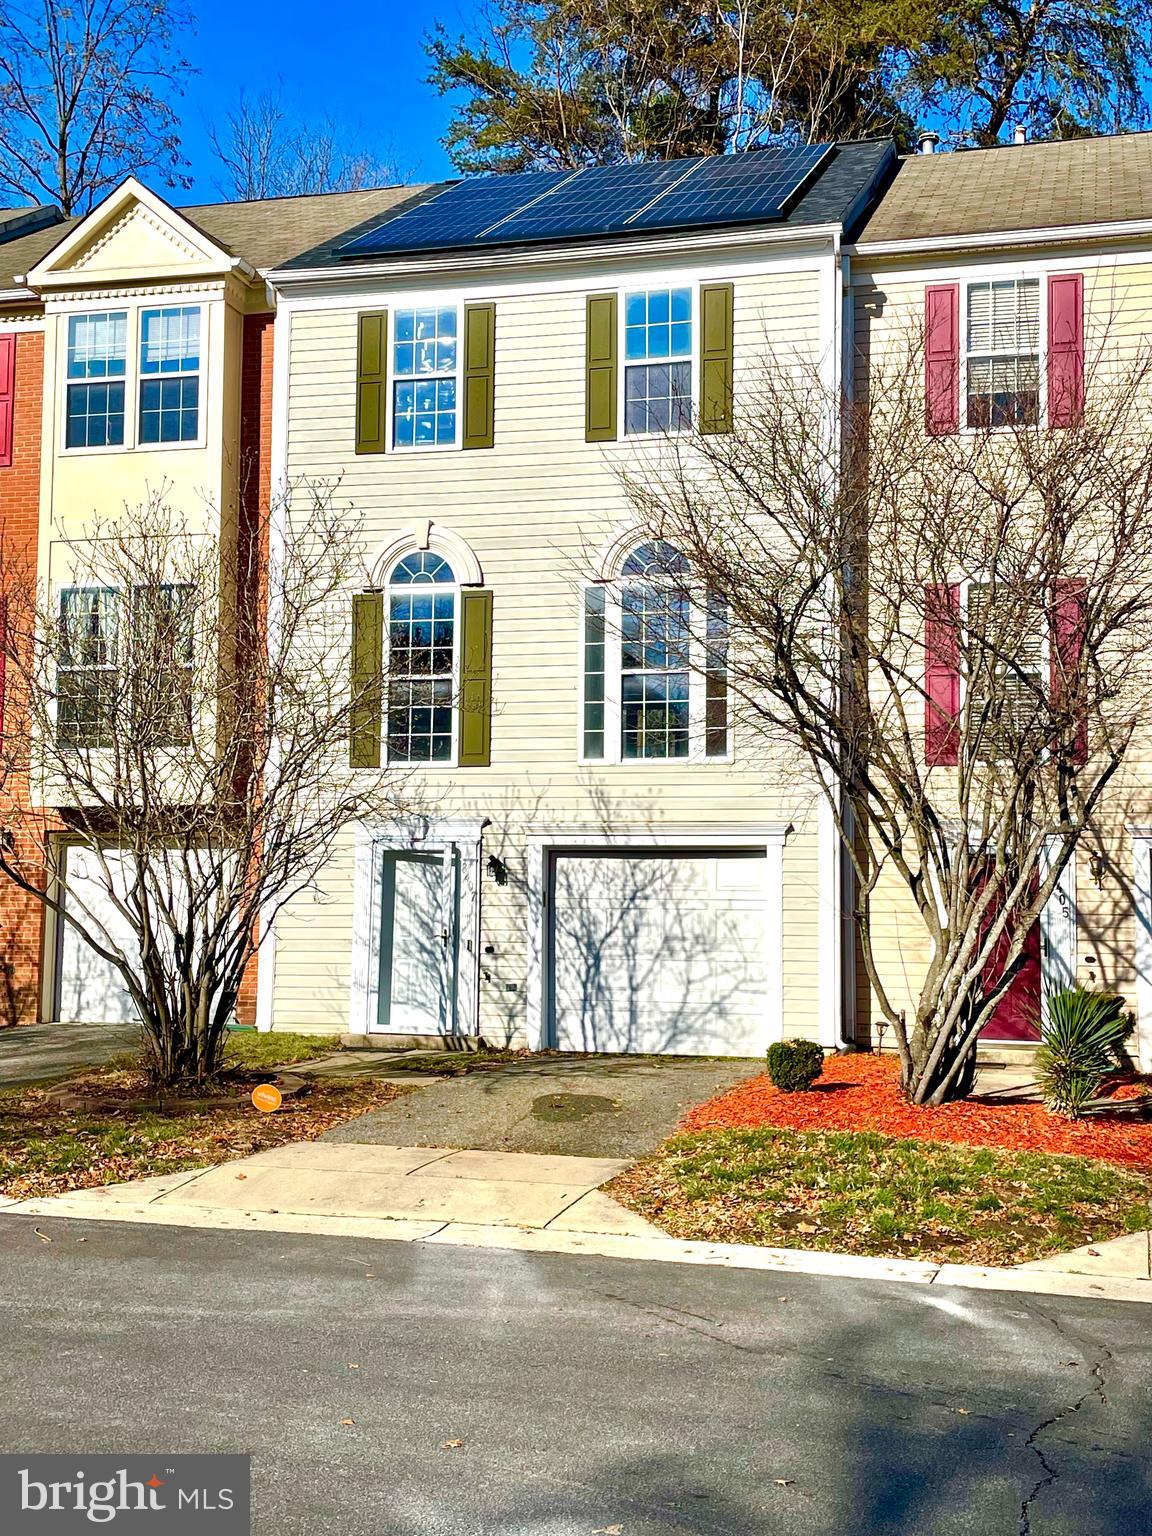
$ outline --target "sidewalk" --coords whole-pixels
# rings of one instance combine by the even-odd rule
[[[1035,1293],[1152,1303],[1148,1233],[1141,1233],[1007,1270],[747,1245],[692,1242],[672,1238],[612,1200],[598,1188],[627,1165],[621,1160],[316,1141],[290,1144],[221,1166],[34,1200],[0,1201],[0,1216],[100,1220],[233,1230],[275,1231],[515,1250],[527,1253],[589,1254],[637,1261],[682,1263]]]

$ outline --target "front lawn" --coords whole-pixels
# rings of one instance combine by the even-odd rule
[[[606,1186],[606,1192],[677,1238],[743,1243],[986,1265],[1011,1265],[1149,1227],[1152,1176],[1093,1159],[973,1148],[866,1133],[814,1132],[769,1129],[708,1131],[674,1137],[659,1153],[628,1170]]]
[[[316,1139],[331,1127],[386,1104],[409,1089],[366,1079],[317,1078],[300,1097],[288,1097],[276,1113],[262,1114],[248,1102],[244,1085],[236,1085],[234,1103],[165,1113],[127,1108],[97,1113],[62,1106],[53,1094],[60,1089],[81,1096],[144,1096],[149,1089],[137,1057],[127,1056],[51,1087],[17,1087],[0,1092],[0,1195],[23,1199],[213,1165],[287,1142]],[[329,1038],[306,1035],[240,1032],[229,1037],[226,1060],[230,1067],[275,1076],[275,1068],[333,1052],[337,1044]]]

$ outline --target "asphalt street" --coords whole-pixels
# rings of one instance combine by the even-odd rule
[[[7,1451],[101,1452],[250,1451],[254,1458],[254,1531],[352,1536],[745,1536],[863,1536],[882,1532],[926,1536],[1137,1536],[1152,1529],[1152,1314],[1147,1306],[699,1267],[280,1234],[233,1233],[11,1217],[0,1220],[0,1442]]]

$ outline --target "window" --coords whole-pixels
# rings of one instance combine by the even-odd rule
[[[967,292],[967,425],[979,428],[1036,423],[1039,419],[1040,286],[1038,279],[1010,279],[968,284]]]
[[[141,313],[140,356],[139,442],[143,444],[194,442],[199,436],[200,311],[198,307],[172,307],[146,310]]]
[[[453,737],[456,660],[456,577],[449,563],[437,554],[425,550],[404,556],[392,570],[388,595],[387,743],[389,760],[403,762],[446,762],[453,757]]]
[[[114,589],[102,587],[64,589],[60,595],[60,622],[57,679],[57,730],[61,744],[77,747],[98,747],[110,744],[117,708],[119,653],[120,594]]]
[[[1033,600],[1016,586],[1005,590],[993,582],[970,583],[967,588],[965,626],[969,644],[968,684],[969,696],[968,719],[978,756],[985,760],[997,760],[1021,753],[1037,742],[1047,723],[1049,690],[1048,619],[1041,589],[1037,586]]]
[[[146,736],[154,746],[180,744],[190,740],[192,731],[195,606],[195,588],[189,584],[168,584],[133,588],[131,610],[131,632],[132,654],[142,662],[133,669],[133,697],[134,731],[138,739]]]
[[[456,306],[398,310],[395,315],[392,354],[392,444],[396,448],[449,447],[457,444],[458,318]]]
[[[126,611],[121,592],[112,587],[75,587],[61,591],[57,673],[57,731],[62,745],[95,748],[110,746],[115,732],[124,723],[135,740],[155,745],[177,745],[190,739],[194,648],[194,589],[187,583],[134,588]],[[131,722],[123,722],[125,670],[131,681]]]
[[[626,294],[624,347],[625,367],[625,433],[632,434],[680,431],[692,425],[692,296],[689,288],[674,288]]]
[[[690,598],[681,581],[690,570],[684,558],[668,544],[654,543],[638,547],[623,565],[622,576],[644,579],[621,587],[621,752],[624,759],[648,757],[688,757],[689,750],[690,705],[689,701],[691,616]]]
[[[727,674],[728,617],[725,603],[694,588],[690,565],[681,553],[662,540],[640,543],[622,563],[619,579],[612,586],[592,586],[585,593],[583,648],[584,671],[582,732],[583,756],[588,761],[715,758],[727,756],[729,732]]]
[[[127,312],[89,313],[71,316],[68,322],[66,375],[67,379],[65,444],[69,448],[99,448],[124,444],[125,433],[125,384],[127,349]]]

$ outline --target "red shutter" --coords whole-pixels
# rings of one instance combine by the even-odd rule
[[[12,462],[15,373],[15,347],[16,339],[13,333],[0,334],[0,468],[10,467]]]
[[[1050,623],[1051,652],[1050,671],[1050,686],[1053,705],[1059,707],[1062,696],[1068,686],[1076,688],[1084,640],[1084,602],[1085,582],[1076,578],[1064,578],[1053,583]],[[1086,760],[1088,748],[1086,718],[1082,713],[1076,725],[1072,748],[1072,759],[1079,764]]]
[[[1084,401],[1084,349],[1083,278],[1081,274],[1051,275],[1048,280],[1048,357],[1047,361],[1048,417],[1050,426],[1060,428],[1073,426],[1080,420]]]
[[[934,585],[925,588],[925,761],[930,766],[956,766],[959,756],[960,666],[959,624],[960,620],[960,589],[958,585]]]
[[[925,391],[927,432],[932,435],[947,435],[957,432],[959,423],[959,288],[956,283],[926,288],[925,293]]]

